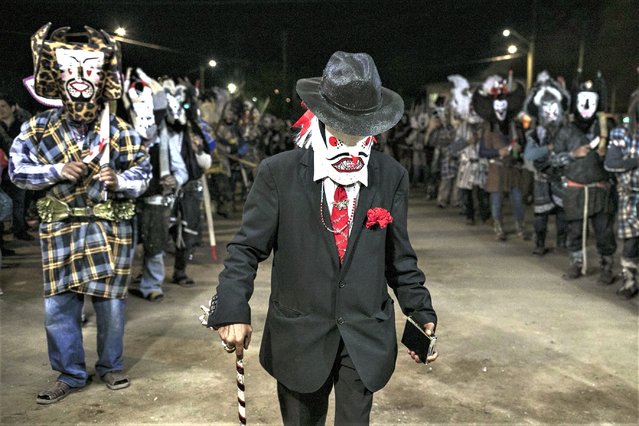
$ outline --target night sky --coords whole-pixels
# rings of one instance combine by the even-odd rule
[[[213,57],[219,64],[218,68],[206,70],[205,85],[226,85],[230,80],[240,84],[245,95],[273,98],[273,88],[279,87],[283,95],[292,95],[296,79],[319,75],[331,54],[336,50],[363,51],[372,55],[379,69],[384,85],[397,91],[410,103],[422,93],[426,84],[446,81],[447,74],[459,73],[476,82],[493,73],[504,73],[512,66],[516,78],[526,81],[525,56],[504,62],[484,62],[486,58],[503,55],[510,41],[500,34],[505,27],[513,28],[527,38],[536,36],[535,73],[547,68],[552,76],[563,75],[569,83],[576,73],[580,40],[584,46],[584,76],[592,79],[601,70],[609,88],[609,102],[614,100],[616,113],[625,110],[629,94],[636,88],[639,80],[635,69],[639,64],[639,15],[636,1],[519,0],[509,1],[470,0],[466,1],[312,1],[241,0],[203,1],[120,1],[116,0],[70,1],[19,1],[3,0],[0,9],[3,24],[0,28],[0,90],[9,91],[20,99],[25,95],[19,85],[20,78],[33,73],[28,37],[42,25],[51,20],[54,28],[69,25],[76,29],[86,24],[112,32],[119,26],[126,27],[128,38],[171,48],[170,52],[123,44],[123,66],[139,66],[152,76],[171,75],[198,78],[200,67]]]

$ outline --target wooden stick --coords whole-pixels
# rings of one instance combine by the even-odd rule
[[[207,222],[211,251],[211,255],[213,262],[218,262],[218,257],[216,247],[216,243],[212,213],[211,201],[210,196],[206,174],[202,174],[201,181],[203,188],[203,193],[205,212]]]

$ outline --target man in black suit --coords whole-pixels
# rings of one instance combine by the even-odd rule
[[[330,59],[322,77],[298,80],[297,91],[309,110],[296,124],[302,127],[298,139],[298,146],[311,149],[296,149],[273,156],[262,162],[246,202],[241,228],[229,245],[225,268],[220,275],[207,325],[218,330],[227,351],[237,350],[239,358],[249,345],[252,331],[249,301],[258,265],[273,252],[271,292],[260,353],[260,363],[278,382],[278,396],[284,424],[325,424],[330,391],[335,387],[336,401],[335,424],[368,424],[373,394],[387,383],[395,367],[397,347],[393,301],[388,294],[387,285],[392,289],[404,313],[423,326],[427,334],[434,334],[437,318],[407,234],[408,173],[393,158],[372,149],[374,136],[394,127],[404,111],[403,101],[397,93],[382,87],[373,59],[365,53],[335,52]],[[428,358],[429,363],[438,358],[436,353]],[[416,353],[408,352],[418,362]]]

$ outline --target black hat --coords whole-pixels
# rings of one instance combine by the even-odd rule
[[[322,77],[299,79],[296,88],[297,92],[306,105],[323,123],[341,132],[351,135],[374,135],[379,134],[393,127],[400,119],[404,111],[404,103],[400,95],[382,86],[378,71],[371,56],[365,53],[350,53],[338,51],[331,56],[324,70]]]

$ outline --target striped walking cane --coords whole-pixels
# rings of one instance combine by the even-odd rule
[[[246,426],[245,388],[244,373],[244,368],[243,357],[241,357],[236,354],[236,378],[237,388],[238,416],[240,426]],[[215,310],[217,306],[217,295],[214,295],[210,301],[208,306],[201,305],[200,307],[203,313],[199,318],[200,323],[204,326],[212,330],[214,329],[208,326],[208,318]],[[230,347],[222,340],[222,348],[228,353],[232,353],[236,351],[236,347]]]
[[[240,426],[246,426],[246,417],[245,394],[244,367],[243,359],[239,357],[236,357],[237,388],[238,410],[238,414],[239,422]]]

